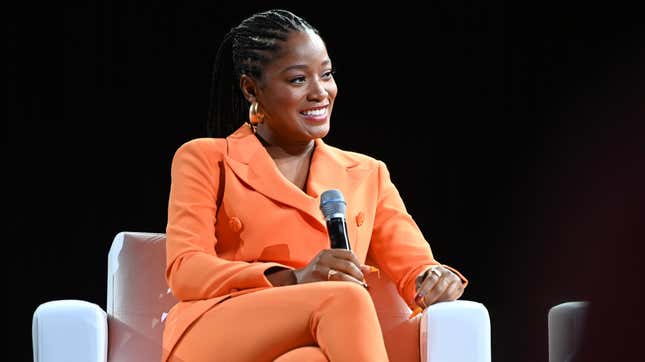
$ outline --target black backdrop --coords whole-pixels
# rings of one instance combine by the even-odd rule
[[[347,8],[348,3],[278,4],[304,17],[320,29],[336,67],[339,90],[327,143],[369,154],[386,162],[410,212],[426,235],[438,259],[461,270],[472,281],[463,298],[485,303],[492,317],[493,361],[547,360],[546,315],[550,306],[568,300],[591,299],[600,311],[620,305],[620,312],[633,313],[628,324],[598,311],[589,337],[605,341],[593,350],[596,356],[619,347],[628,354],[644,315],[636,307],[642,302],[642,229],[644,134],[643,42],[635,10],[615,5],[608,9],[585,4],[508,5],[501,2],[437,1],[423,7],[407,4]],[[8,121],[4,140],[6,213],[5,291],[18,312],[13,314],[19,360],[31,360],[31,316],[38,304],[54,299],[81,298],[106,307],[106,254],[113,236],[120,231],[164,232],[170,161],[175,148],[189,139],[203,136],[212,61],[222,35],[249,14],[268,7],[261,1],[239,2],[234,6],[213,1],[182,4],[136,1],[99,1],[47,10],[33,3],[9,17]]]

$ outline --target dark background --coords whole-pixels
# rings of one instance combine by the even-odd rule
[[[416,5],[360,6],[348,10],[348,3],[277,4],[301,15],[321,30],[334,63],[339,90],[327,142],[345,149],[367,153],[386,162],[411,214],[427,236],[438,260],[460,269],[472,282],[462,298],[485,303],[492,319],[493,361],[547,361],[547,309],[568,300],[591,300],[590,356],[629,356],[642,336],[643,266],[643,178],[645,41],[636,11],[613,1],[610,7],[581,3],[510,4],[459,0]],[[105,307],[107,254],[112,238],[120,231],[164,232],[171,160],[174,150],[188,139],[203,136],[213,58],[223,34],[253,12],[270,8],[261,1],[236,2],[235,6],[209,1],[178,5],[173,2],[98,1],[49,9],[33,3],[9,14],[8,119],[3,145],[6,208],[4,277],[16,327],[11,330],[19,360],[31,360],[31,316],[38,304],[55,299],[83,299]]]

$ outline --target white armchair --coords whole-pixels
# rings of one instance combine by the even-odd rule
[[[569,362],[574,360],[581,347],[582,340],[587,322],[587,317],[590,303],[587,301],[570,301],[558,304],[549,309],[548,316],[548,332],[549,362]]]
[[[113,240],[108,257],[107,312],[95,304],[79,300],[60,300],[47,302],[40,305],[33,314],[32,335],[34,362],[97,362],[116,361],[159,362],[161,354],[161,337],[166,313],[177,300],[170,292],[164,279],[165,257],[165,233],[120,232]],[[385,337],[402,344],[410,338],[420,338],[421,349],[418,354],[422,361],[441,362],[491,362],[490,322],[487,309],[480,303],[463,300],[439,303],[431,306],[423,313],[419,326],[408,321],[409,309],[399,296],[393,283],[381,274],[380,280],[375,276],[367,277],[370,289]],[[397,348],[389,348],[388,353],[392,361],[408,360]]]

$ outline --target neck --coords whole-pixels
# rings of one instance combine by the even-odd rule
[[[297,157],[310,155],[314,148],[315,144],[314,140],[301,143],[292,143],[286,144],[273,141],[275,140],[267,139],[256,132],[256,136],[267,150],[271,157],[275,159]]]

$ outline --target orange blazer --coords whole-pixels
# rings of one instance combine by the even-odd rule
[[[437,264],[427,241],[407,211],[384,163],[364,155],[345,151],[327,145],[320,139],[316,139],[305,193],[286,179],[279,171],[272,158],[247,126],[243,126],[225,139],[203,138],[191,140],[179,147],[173,158],[171,170],[171,187],[168,206],[166,278],[173,294],[179,301],[170,311],[165,322],[163,338],[164,362],[180,337],[197,318],[223,300],[238,295],[272,287],[263,272],[270,267],[302,268],[321,250],[330,247],[324,218],[319,208],[320,194],[329,189],[340,189],[347,203],[346,218],[351,248],[362,263],[369,256],[397,285],[399,293],[410,307],[414,307],[415,278],[429,266]]]

